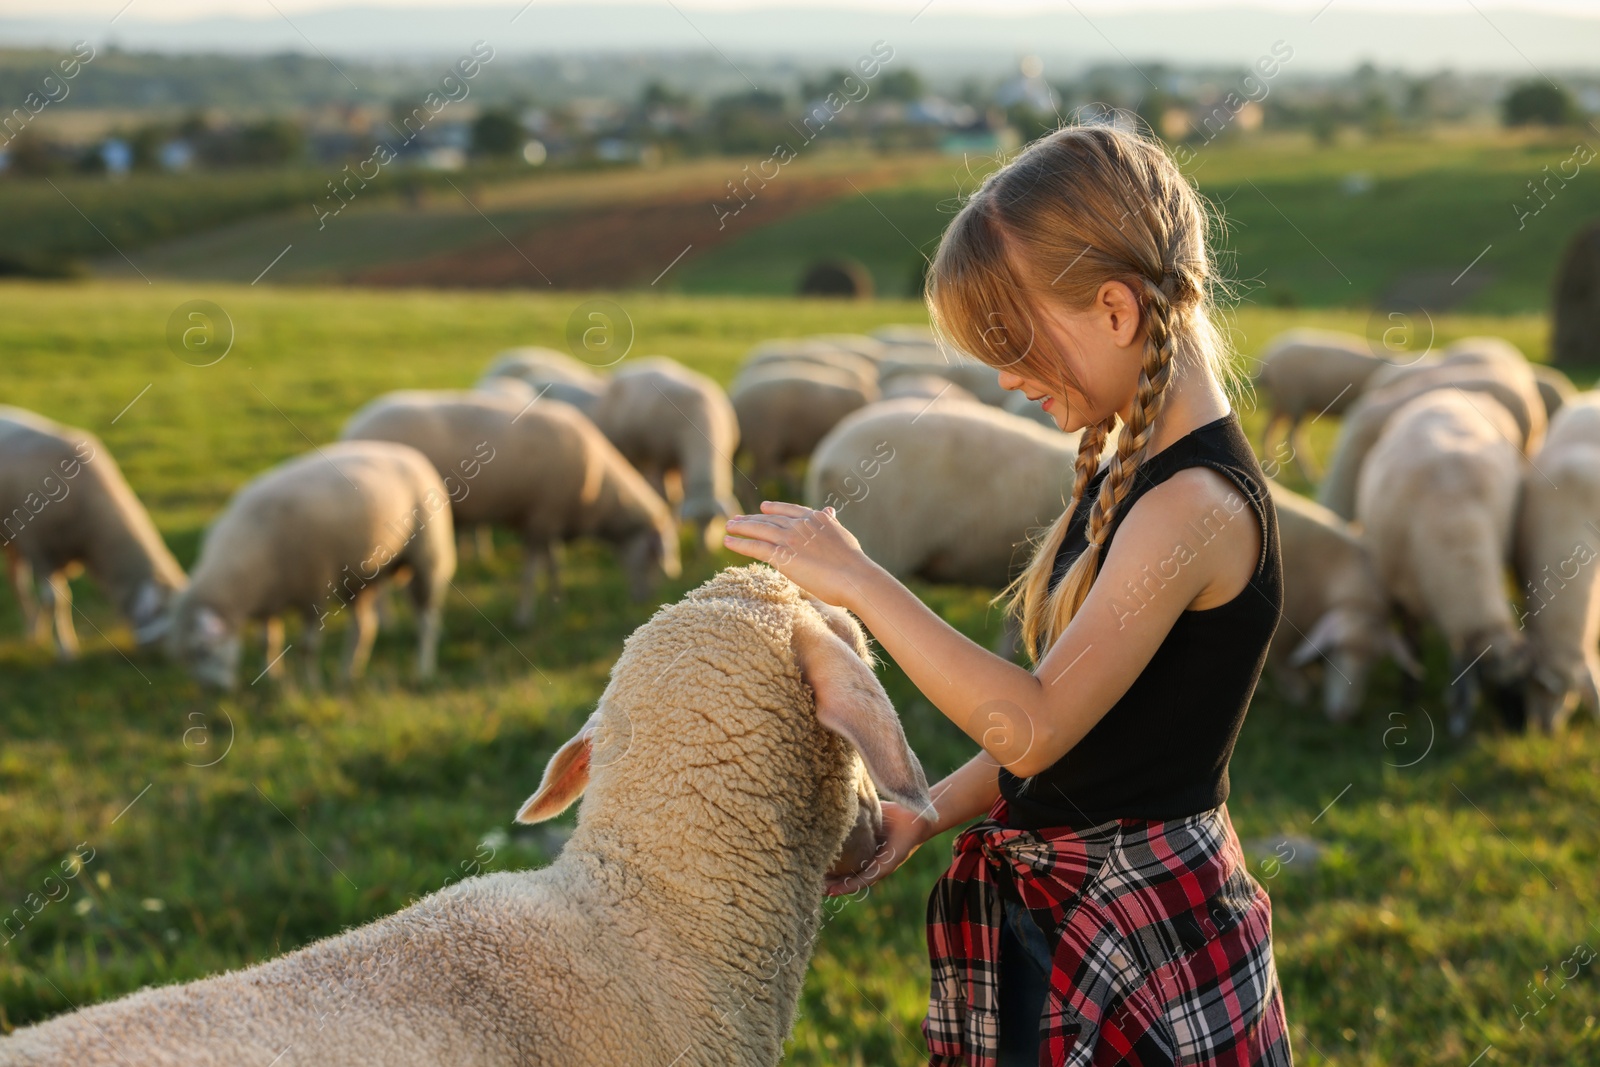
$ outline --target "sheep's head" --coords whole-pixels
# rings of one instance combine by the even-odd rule
[[[1541,657],[1532,664],[1525,686],[1527,720],[1544,732],[1551,733],[1561,730],[1579,705],[1583,703],[1600,715],[1600,659],[1593,650],[1586,650],[1582,659],[1566,664],[1552,663]]]
[[[623,544],[619,552],[620,561],[627,576],[631,598],[637,603],[649,599],[654,592],[661,578],[676,579],[682,574],[677,527],[664,508],[659,520],[654,526],[639,530]]]
[[[224,689],[232,689],[236,685],[241,642],[239,630],[212,606],[198,602],[188,596],[180,595],[173,607],[170,624],[165,635],[166,648],[170,656],[202,683]]]
[[[137,644],[141,647],[150,646],[160,641],[167,633],[171,623],[173,603],[183,585],[174,586],[151,577],[140,583],[126,605],[125,612],[134,629]]]
[[[1389,628],[1382,609],[1366,610],[1360,607],[1334,607],[1321,617],[1291,655],[1289,665],[1298,669],[1319,661],[1323,662],[1323,704],[1325,713],[1332,722],[1346,722],[1358,712],[1364,700],[1370,668],[1386,655],[1392,657],[1411,677],[1422,678],[1423,670],[1404,640]]]
[[[726,570],[676,604],[667,606],[630,637],[597,709],[581,730],[552,757],[539,788],[518,813],[518,822],[537,822],[557,815],[587,790],[585,811],[605,809],[613,822],[650,796],[655,811],[707,835],[683,847],[719,848],[731,829],[755,851],[792,848],[817,865],[814,873],[856,871],[873,856],[881,839],[882,816],[878,793],[920,810],[930,803],[925,779],[884,690],[872,672],[864,635],[853,617],[801,594],[788,580],[764,566]]]

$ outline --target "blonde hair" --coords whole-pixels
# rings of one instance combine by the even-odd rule
[[[1201,368],[1230,383],[1233,372],[1210,312],[1216,276],[1207,240],[1209,216],[1203,201],[1158,142],[1109,124],[1066,126],[1030,144],[1010,163],[986,177],[946,229],[930,271],[927,298],[934,327],[941,340],[992,365],[1053,385],[1076,384],[1063,360],[1040,344],[1033,309],[1053,300],[1073,309],[1088,308],[1105,281],[1127,283],[1139,301],[1146,342],[1135,399],[1087,522],[1087,545],[1052,593],[1050,583],[1057,551],[1119,417],[1114,414],[1084,429],[1076,458],[1074,484],[1066,508],[1038,541],[1028,566],[1003,593],[1020,622],[1022,641],[1037,662],[1079,610],[1096,576],[1110,525],[1147,453],[1172,375]]]

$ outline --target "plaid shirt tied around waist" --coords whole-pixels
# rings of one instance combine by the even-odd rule
[[[1087,829],[1018,830],[1005,827],[1006,802],[1002,797],[986,817],[956,839],[952,865],[936,885],[929,902],[927,933],[932,964],[931,1006],[923,1027],[933,1067],[996,1067],[999,1042],[998,965],[1003,890],[1007,885],[1053,944],[1053,965],[1041,1028],[1041,1064],[1074,1067],[1205,1065],[1288,1067],[1293,1061],[1270,939],[1271,905],[1265,890],[1249,875],[1225,805],[1178,821],[1113,820]]]

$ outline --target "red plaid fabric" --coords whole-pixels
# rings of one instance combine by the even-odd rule
[[[1041,1027],[1041,1065],[1076,1067],[1207,1065],[1287,1067],[1293,1061],[1270,939],[1271,905],[1265,890],[1249,875],[1225,805],[1191,817],[1171,821],[1115,820],[1082,830],[1063,828],[1035,832],[1005,827],[1006,802],[1002,797],[987,817],[957,837],[952,865],[936,885],[929,903],[928,939],[933,971],[929,1013],[923,1027],[933,1067],[996,1067],[999,1038],[997,969],[1002,912],[1001,883],[1006,880],[1054,945],[1053,970]]]

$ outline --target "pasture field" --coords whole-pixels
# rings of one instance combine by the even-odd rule
[[[568,554],[567,594],[524,632],[511,625],[517,550],[506,544],[493,560],[465,562],[448,601],[439,679],[421,686],[411,678],[412,621],[405,614],[380,636],[367,681],[317,694],[260,682],[223,697],[205,692],[157,656],[132,651],[130,634],[86,581],[76,582],[84,659],[68,666],[22,641],[12,597],[0,593],[0,919],[0,1028],[11,1028],[137,988],[240,966],[386,914],[445,884],[492,850],[491,870],[543,865],[560,845],[560,831],[510,823],[551,753],[585,718],[625,637],[654,607],[631,604],[607,554],[583,545]],[[1506,736],[1485,724],[1459,744],[1436,734],[1445,664],[1437,647],[1421,704],[1401,704],[1396,671],[1379,670],[1367,710],[1340,728],[1262,687],[1233,758],[1231,810],[1255,874],[1272,892],[1278,958],[1298,1063],[1351,1065],[1600,1064],[1600,988],[1592,962],[1563,980],[1562,965],[1600,942],[1600,732],[1586,715],[1562,738]],[[355,407],[388,388],[469,385],[494,351],[513,343],[561,344],[569,317],[587,294],[282,290],[203,284],[0,284],[0,398],[97,432],[114,453],[183,564],[192,564],[203,525],[250,475],[332,437]],[[794,1064],[920,1064],[927,975],[923,922],[927,892],[949,854],[949,837],[931,843],[890,879],[830,917],[822,932],[787,1061]],[[743,352],[762,338],[920,320],[919,305],[615,294],[637,331],[633,354],[670,354],[727,382]],[[216,301],[237,328],[233,350],[213,367],[186,366],[164,346],[169,315],[196,297]],[[965,760],[973,748],[888,665],[883,676],[932,779]],[[1246,309],[1233,316],[1234,340],[1247,355],[1290,323],[1364,330],[1367,313]],[[1001,625],[983,590],[920,589],[948,620],[987,643]],[[1498,331],[1542,356],[1542,318],[1439,318],[1439,338]],[[59,900],[46,900],[46,878],[83,843],[90,857]],[[659,597],[673,599],[735,557],[697,559]],[[1324,459],[1336,428],[1323,419],[1312,433]],[[245,683],[263,666],[257,645],[242,664]]]
[[[902,299],[919,293],[921,257],[995,160],[931,155],[877,156],[830,148],[808,150],[766,184],[753,179],[734,197],[727,185],[761,171],[758,159],[702,159],[651,170],[628,168],[579,173],[510,171],[427,176],[428,188],[404,199],[392,174],[320,226],[311,207],[329,177],[222,175],[178,179],[138,178],[124,189],[95,178],[62,185],[129,258],[125,260],[43,182],[22,183],[0,215],[0,252],[70,235],[74,255],[98,255],[93,270],[112,278],[250,282],[271,262],[270,282],[485,288],[553,286],[562,289],[658,287],[695,295],[790,296],[810,262],[848,254],[870,269],[880,296]],[[1299,134],[1217,141],[1178,158],[1226,221],[1227,271],[1248,304],[1269,307],[1425,306],[1474,313],[1544,313],[1556,263],[1577,227],[1600,213],[1600,181],[1574,152],[1577,133],[1474,132],[1407,135],[1318,146]],[[740,214],[718,218],[745,200]]]

